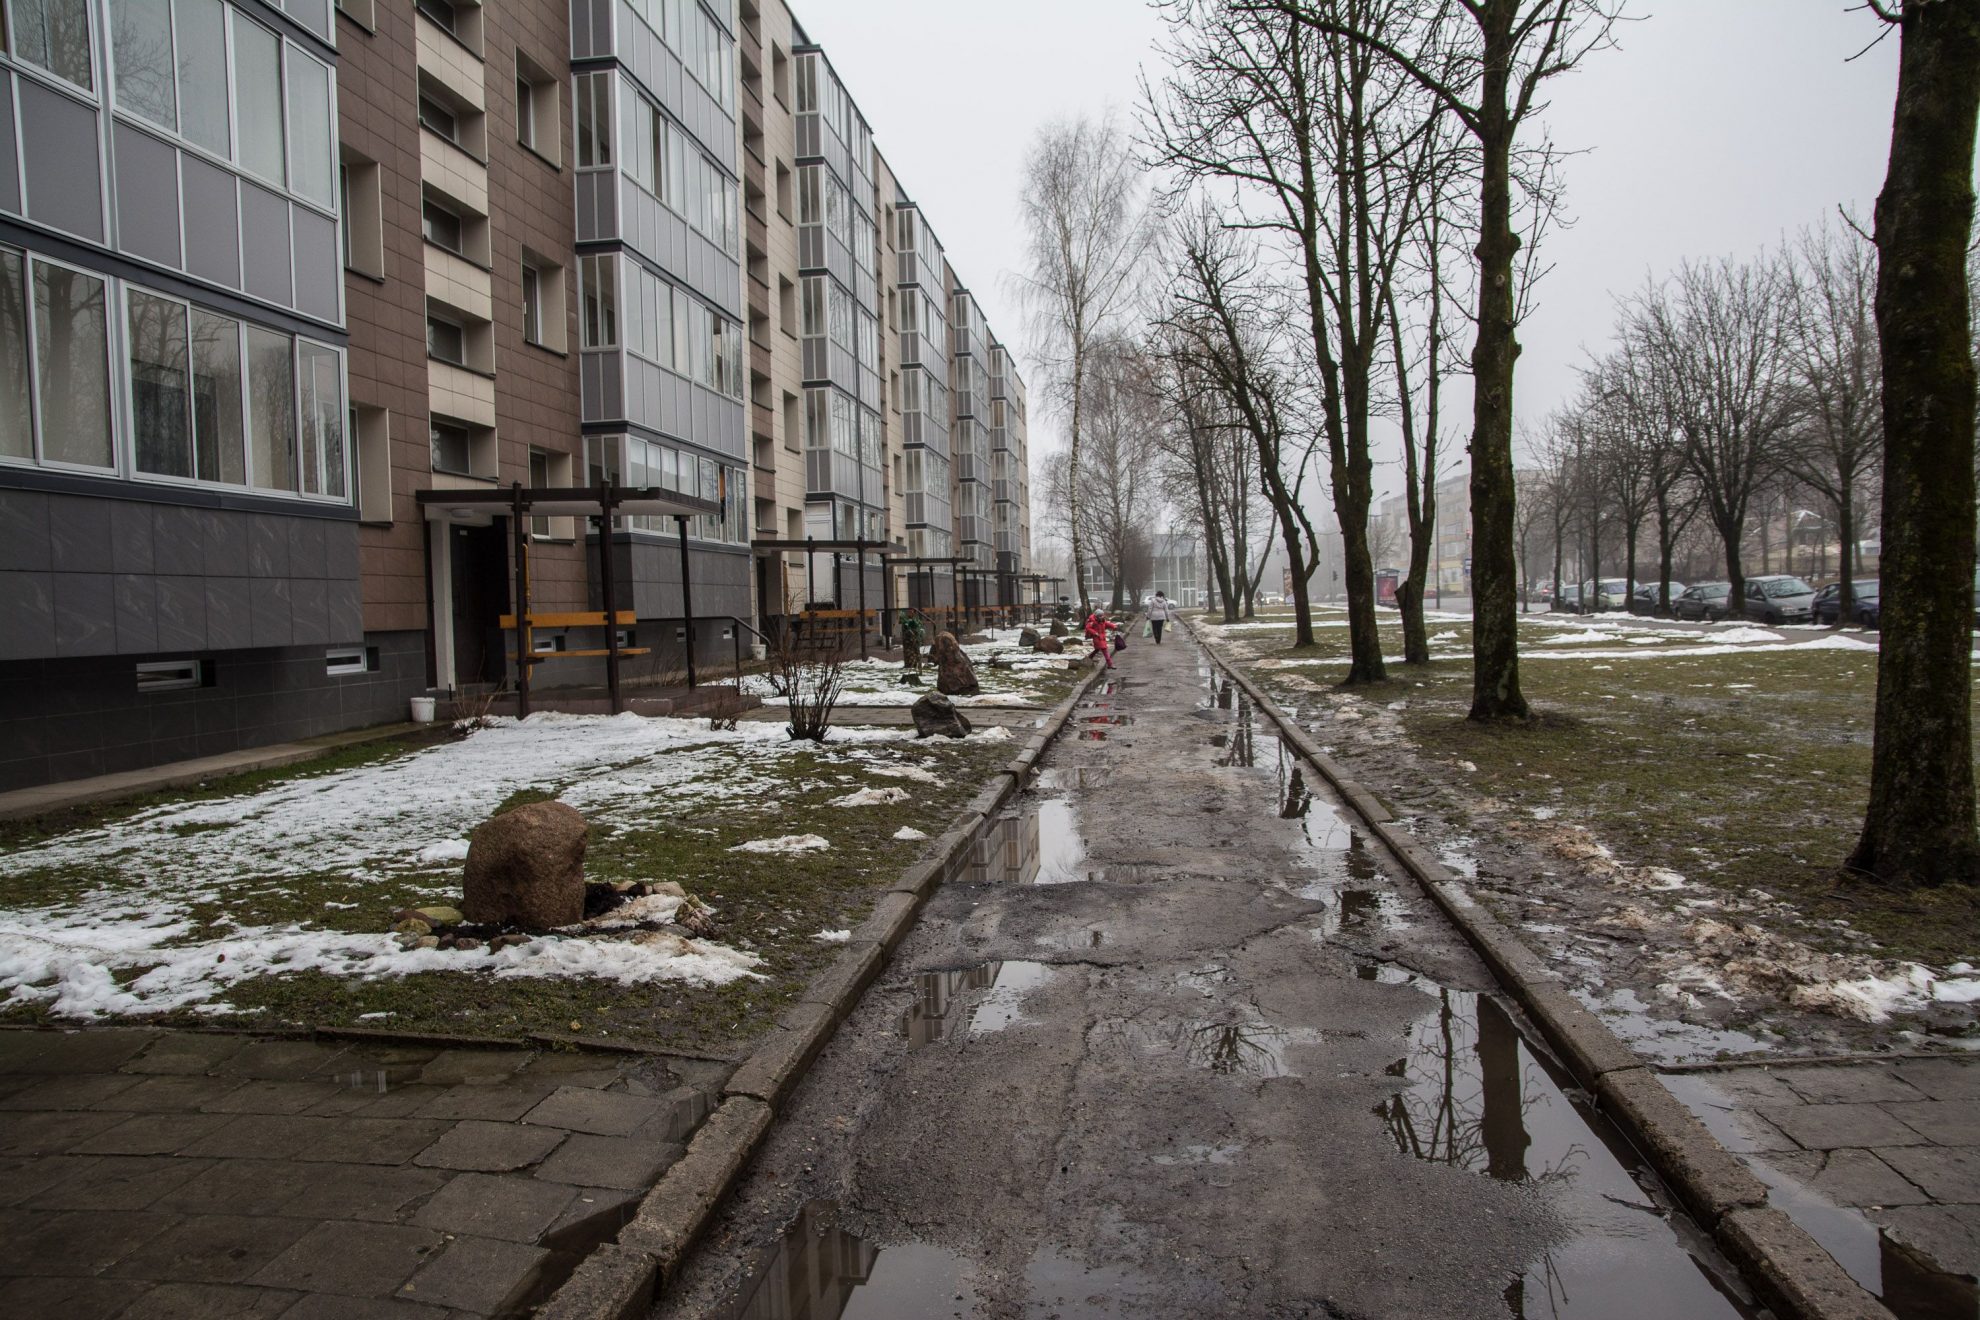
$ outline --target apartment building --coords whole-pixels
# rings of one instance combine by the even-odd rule
[[[795,599],[813,606],[1016,601],[1029,550],[1022,384],[830,61],[777,0],[524,0],[8,0],[0,30],[0,612],[0,788],[112,771],[404,718],[407,697],[516,684],[520,612],[535,690],[601,683],[608,593],[630,683],[675,682],[688,657],[723,661]],[[600,487],[652,495],[598,523]]]
[[[386,660],[366,650],[361,609],[357,485],[345,390],[346,329],[337,172],[338,35],[328,0],[10,0],[0,21],[0,789],[106,772],[385,719],[394,703]]]

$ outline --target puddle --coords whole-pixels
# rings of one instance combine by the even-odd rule
[[[1830,1253],[1863,1288],[1881,1300],[1899,1320],[1949,1320],[1980,1315],[1980,1284],[1968,1276],[1944,1272],[1897,1241],[1860,1211],[1839,1204],[1766,1162],[1765,1153],[1750,1157],[1750,1166],[1769,1189],[1769,1203],[1780,1209]],[[1732,1100],[1712,1086],[1709,1076],[1667,1075],[1660,1079],[1720,1140],[1735,1148],[1749,1143],[1737,1124]]]
[[[1291,1047],[1320,1045],[1321,1032],[1308,1028],[1282,1027],[1267,1023],[1223,1023],[1211,1021],[1146,1021],[1118,1018],[1101,1020],[1092,1031],[1094,1046],[1115,1048],[1143,1055],[1172,1054],[1191,1065],[1216,1073],[1262,1079],[1300,1075],[1287,1056]]]
[[[1077,825],[1072,800],[1062,797],[1044,797],[1030,793],[1020,796],[1014,808],[989,823],[974,843],[970,856],[967,879],[972,883],[1047,884],[1073,883],[1094,878],[1098,872],[1087,865],[1086,843]]]
[[[1053,1320],[1070,1320],[1074,1318],[1129,1317],[1150,1314],[1175,1301],[1174,1295],[1146,1277],[1122,1266],[1093,1266],[1050,1246],[1036,1250],[1025,1272],[1028,1296],[1025,1314]]]
[[[1025,993],[1049,980],[1059,969],[1048,964],[1010,959],[967,968],[916,974],[914,1003],[900,1017],[899,1030],[913,1049],[947,1038],[958,1025],[965,1025],[970,1035],[989,1034],[1024,1020],[1020,1011]],[[975,992],[985,992],[959,1024],[956,1014],[961,1003]]]
[[[1605,991],[1570,986],[1570,993],[1598,1016],[1635,1051],[1660,1064],[1702,1060],[1757,1053],[1775,1049],[1777,1045],[1738,1029],[1710,1027],[1660,1015],[1631,988],[1625,987]]]
[[[1420,979],[1417,974],[1395,964],[1360,964],[1354,969],[1357,979],[1391,985],[1416,984]]]
[[[968,1316],[975,1312],[978,1298],[963,1278],[965,1262],[954,1252],[918,1242],[880,1249],[839,1226],[837,1205],[820,1201],[807,1205],[774,1249],[747,1297],[729,1313],[730,1320],[917,1320]]]
[[[1530,1320],[1660,1320],[1672,1316],[1710,1320],[1757,1315],[1744,1290],[1693,1223],[1664,1210],[1629,1171],[1640,1164],[1635,1153],[1609,1123],[1569,1099],[1566,1076],[1530,1049],[1511,1017],[1491,998],[1432,986],[1419,977],[1418,984],[1437,1002],[1407,1033],[1408,1052],[1387,1070],[1399,1081],[1395,1095],[1375,1109],[1403,1155],[1549,1191],[1577,1235],[1548,1251],[1506,1289],[1510,1314]]]

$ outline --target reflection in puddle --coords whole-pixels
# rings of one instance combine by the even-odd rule
[[[1053,1247],[1041,1247],[1034,1255],[1025,1272],[1028,1296],[1025,1314],[1056,1319],[1144,1316],[1159,1308],[1165,1297],[1152,1280],[1120,1266],[1093,1266]]]
[[[783,1236],[747,1298],[730,1315],[732,1320],[918,1320],[972,1315],[977,1297],[963,1280],[963,1261],[955,1253],[919,1242],[879,1249],[839,1227],[837,1206],[823,1201],[807,1205]]]
[[[1770,1164],[1764,1152],[1747,1158],[1750,1166],[1769,1188],[1769,1203],[1784,1212],[1823,1247],[1867,1291],[1880,1298],[1899,1320],[1965,1320],[1980,1313],[1980,1284],[1969,1276],[1944,1272],[1894,1239],[1859,1210],[1842,1206]],[[1737,1120],[1734,1103],[1705,1076],[1665,1075],[1660,1079],[1721,1141],[1736,1149],[1749,1143]]]
[[[1022,1021],[1021,1003],[1027,992],[1049,980],[1059,970],[1049,964],[1012,960],[982,964],[974,967],[916,974],[914,1003],[901,1015],[899,1030],[913,1049],[944,1039],[953,1030],[956,1009],[969,992],[986,991],[966,1020],[971,1035],[988,1034]]]
[[[1093,879],[1096,873],[1086,865],[1086,843],[1076,823],[1071,799],[1027,794],[1018,799],[1012,809],[989,823],[977,839],[969,856],[968,880],[972,883],[1036,884],[1064,884]]]
[[[1690,1059],[1737,1056],[1769,1050],[1776,1047],[1749,1033],[1732,1028],[1712,1027],[1661,1015],[1628,987],[1600,991],[1576,986],[1570,992],[1593,1011],[1635,1051],[1661,1064]]]
[[[1096,1025],[1091,1036],[1096,1046],[1112,1047],[1140,1054],[1177,1054],[1190,1065],[1221,1074],[1265,1078],[1301,1075],[1288,1062],[1289,1047],[1318,1045],[1322,1034],[1310,1028],[1282,1027],[1266,1023],[1223,1023],[1208,1021],[1143,1021],[1131,1019],[1104,1019]]]
[[[1598,1317],[1602,1320],[1650,1320],[1654,1317],[1736,1317],[1756,1314],[1719,1273],[1685,1248],[1680,1233],[1703,1240],[1687,1219],[1674,1222],[1628,1172],[1639,1159],[1608,1123],[1571,1102],[1551,1063],[1532,1052],[1508,1014],[1490,997],[1438,988],[1436,1007],[1413,1025],[1407,1036],[1409,1051],[1387,1070],[1399,1081],[1395,1096],[1375,1108],[1402,1153],[1513,1183],[1544,1186],[1562,1201],[1562,1220],[1577,1226],[1577,1236],[1551,1249],[1506,1288],[1509,1311],[1520,1319]]]

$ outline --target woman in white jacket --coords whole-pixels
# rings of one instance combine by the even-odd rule
[[[1160,645],[1164,626],[1174,615],[1174,606],[1159,589],[1154,595],[1147,608],[1147,617],[1154,642]]]

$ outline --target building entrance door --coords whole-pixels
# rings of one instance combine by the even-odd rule
[[[506,675],[500,615],[508,609],[509,595],[506,554],[506,522],[498,520],[488,527],[452,526],[449,540],[452,608],[451,617],[456,686],[501,685]]]

